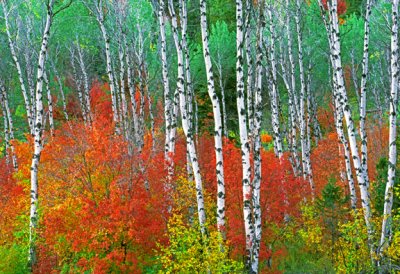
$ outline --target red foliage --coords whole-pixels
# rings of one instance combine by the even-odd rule
[[[338,15],[341,15],[345,13],[347,9],[347,5],[345,0],[338,0],[337,9]],[[325,9],[328,9],[327,0],[322,0],[323,6],[324,4]]]
[[[294,217],[299,216],[299,204],[305,197],[309,197],[309,185],[301,179],[295,178],[291,172],[287,172],[291,169],[289,161],[284,157],[281,163],[273,152],[262,150],[262,157],[261,207],[263,222],[263,236],[264,244],[261,245],[260,255],[260,259],[265,260],[272,256],[276,256],[277,251],[267,250],[268,244],[272,242],[276,236],[271,230],[268,230],[269,224],[273,223],[279,226],[283,226],[285,214]],[[234,143],[225,139],[224,150],[225,174],[226,208],[227,230],[227,238],[230,243],[234,243],[231,247],[231,253],[234,258],[240,259],[245,251],[245,243],[243,217],[243,204],[241,155],[240,148]],[[205,136],[201,140],[199,147],[201,154],[200,163],[202,163],[202,170],[207,170],[208,172],[204,174],[205,184],[206,188],[216,194],[216,183],[215,158],[214,151],[206,148],[213,147],[213,139]]]
[[[163,124],[162,104],[158,103],[155,116],[156,132],[153,140],[150,132],[145,133],[143,153],[128,151],[128,145],[122,136],[115,135],[108,86],[94,83],[91,91],[91,107],[94,114],[92,127],[86,127],[78,120],[61,125],[54,137],[47,140],[41,158],[39,183],[41,215],[38,246],[39,262],[36,273],[49,273],[59,270],[60,265],[67,263],[75,266],[77,272],[92,271],[96,273],[139,273],[144,266],[152,264],[158,244],[167,245],[166,225],[170,214],[168,209],[172,204],[165,187],[164,137],[161,131]],[[291,167],[286,154],[281,161],[270,151],[262,150],[262,167],[261,200],[263,235],[260,253],[260,260],[276,259],[285,256],[285,250],[273,245],[281,235],[276,231],[285,227],[285,216],[296,218],[300,215],[300,202],[311,199],[309,183],[292,175]],[[28,135],[26,143],[15,143],[20,169],[14,176],[5,163],[4,159],[0,159],[0,226],[2,230],[0,241],[9,242],[14,241],[14,233],[21,224],[15,220],[29,210],[29,186],[32,139]],[[238,144],[226,139],[224,143],[226,202],[226,231],[231,257],[241,260],[245,247],[244,232],[241,152]],[[311,157],[317,196],[331,177],[338,181],[343,159],[338,153],[338,140],[336,134],[328,133],[326,139],[320,141],[318,147],[313,149]],[[214,138],[204,133],[198,140],[198,155],[206,194],[216,198],[217,187],[215,165]],[[374,165],[387,150],[387,128],[372,127],[368,130],[370,151],[378,152],[369,156],[370,173],[373,177]],[[179,176],[186,176],[186,145],[184,135],[178,130],[174,157],[175,167],[174,183]],[[324,132],[334,132],[333,111],[319,109],[318,116]],[[262,134],[263,145],[273,139],[267,134]],[[69,100],[69,113],[74,105],[75,100]],[[209,216],[209,222],[214,223],[214,216]],[[346,190],[348,185],[341,183]]]

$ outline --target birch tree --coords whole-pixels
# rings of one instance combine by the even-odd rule
[[[27,90],[20,62],[17,54],[16,43],[13,39],[13,35],[11,34],[9,18],[11,11],[17,7],[13,6],[8,9],[6,5],[6,1],[2,0],[1,3],[4,15],[5,27],[8,40],[9,48],[11,52],[12,58],[18,74],[18,78],[23,96],[24,100],[27,117],[28,123],[30,129],[30,133],[33,134],[33,120],[30,99]]]
[[[173,37],[177,53],[178,63],[177,85],[177,89],[179,96],[179,109],[181,113],[182,123],[182,127],[185,135],[191,163],[194,175],[195,181],[196,194],[199,223],[202,233],[205,237],[205,224],[206,218],[204,204],[203,190],[202,179],[200,171],[196,149],[193,136],[193,126],[189,124],[188,115],[186,105],[186,98],[184,81],[185,77],[184,68],[184,63],[182,47],[182,42],[179,38],[177,26],[177,20],[172,0],[169,0],[168,3],[169,12],[171,17],[171,24],[173,35]]]
[[[162,73],[163,84],[164,94],[164,109],[165,131],[165,158],[168,172],[167,185],[169,185],[172,179],[173,171],[174,167],[173,156],[173,152],[174,152],[172,143],[175,140],[171,140],[172,136],[172,126],[173,104],[173,98],[171,101],[171,95],[170,91],[169,78],[168,68],[167,51],[165,19],[166,16],[165,11],[165,5],[164,0],[159,0],[158,13],[158,19],[160,34],[161,53]]]
[[[329,15],[327,16],[325,8],[321,0],[318,1],[327,31],[330,50],[330,59],[332,66],[334,82],[336,85],[336,92],[345,118],[350,149],[356,174],[357,180],[360,189],[362,209],[363,209],[366,226],[368,233],[368,241],[371,253],[371,257],[374,252],[374,247],[373,238],[374,230],[371,221],[371,205],[367,182],[368,182],[368,175],[363,168],[361,164],[355,132],[355,128],[351,110],[349,105],[347,93],[345,85],[341,57],[341,49],[339,27],[337,9],[337,0],[333,0],[328,3],[328,11]]]
[[[108,31],[106,27],[106,23],[105,19],[107,9],[106,7],[107,3],[102,0],[84,0],[83,3],[91,13],[95,15],[95,18],[100,28],[104,43],[105,47],[106,63],[106,69],[108,77],[111,95],[112,103],[113,117],[113,121],[115,124],[116,129],[116,133],[120,133],[120,115],[118,110],[117,99],[117,92],[116,87],[114,70],[112,64],[111,41]]]
[[[262,164],[261,153],[261,133],[262,111],[262,82],[263,68],[262,63],[263,59],[262,42],[263,44],[264,6],[259,4],[258,10],[257,29],[256,40],[257,38],[256,47],[256,58],[255,83],[254,104],[255,102],[254,111],[254,129],[253,127],[254,151],[254,173],[252,198],[254,222],[254,238],[253,249],[252,270],[258,270],[259,258],[259,254],[262,232],[262,222],[260,198],[261,190],[262,169],[261,162]]]
[[[396,173],[397,148],[396,144],[397,132],[397,119],[398,97],[399,71],[399,57],[398,34],[398,12],[399,0],[392,0],[392,18],[391,41],[391,56],[390,60],[391,68],[391,78],[390,95],[389,108],[390,106],[389,115],[389,144],[388,167],[388,177],[386,185],[382,226],[379,248],[378,249],[378,254],[382,257],[384,251],[390,244],[392,233],[391,222],[392,224],[392,214],[393,200],[394,184]]]
[[[4,130],[6,146],[6,156],[9,162],[9,160],[10,156],[11,156],[13,169],[16,171],[18,170],[18,165],[17,158],[15,152],[15,148],[12,141],[15,137],[14,136],[14,129],[13,120],[10,108],[6,89],[4,84],[0,78],[0,100],[3,113],[4,126]],[[11,155],[9,153],[8,149],[9,147],[11,151]]]
[[[270,96],[272,116],[272,127],[274,136],[275,152],[278,158],[281,159],[283,155],[283,145],[280,127],[279,114],[279,93],[277,83],[277,74],[276,55],[275,46],[276,40],[275,25],[274,18],[272,10],[274,8],[270,4],[267,8],[267,13],[269,24],[270,35],[269,52],[268,50],[270,65],[271,65],[270,72],[270,76],[271,85]]]
[[[257,272],[259,269],[252,269],[252,254],[254,231],[252,220],[251,199],[251,176],[250,153],[250,146],[247,127],[247,121],[245,101],[244,78],[243,67],[244,51],[243,53],[244,41],[244,31],[243,8],[243,4],[242,0],[236,0],[236,77],[236,96],[240,138],[242,161],[242,176],[243,198],[243,211],[246,245],[245,264],[249,272]]]
[[[209,47],[209,41],[207,25],[207,19],[206,15],[207,11],[206,4],[206,0],[200,0],[201,28],[202,37],[203,55],[206,69],[207,81],[208,94],[212,102],[214,122],[214,138],[216,162],[217,186],[217,223],[219,231],[221,232],[225,230],[225,193],[224,170],[222,139],[222,124],[220,104],[219,99],[216,93],[214,82],[213,69]]]
[[[44,129],[43,122],[43,116],[44,112],[43,103],[43,89],[44,79],[46,71],[45,63],[48,51],[48,45],[50,37],[50,32],[54,18],[57,14],[71,5],[72,1],[71,1],[55,10],[54,11],[55,0],[48,0],[46,3],[46,19],[43,31],[41,47],[40,46],[39,56],[37,64],[37,71],[35,95],[36,100],[35,104],[36,108],[33,137],[34,141],[33,148],[33,153],[31,165],[31,186],[30,197],[31,195],[30,209],[29,256],[28,258],[30,269],[35,265],[37,260],[35,246],[36,236],[36,232],[38,221],[38,175],[40,158],[43,147],[43,133]]]
[[[300,20],[301,6],[300,0],[296,0],[295,24],[296,24],[297,35],[299,71],[300,79],[299,113],[300,125],[300,136],[301,148],[302,162],[303,178],[309,181],[311,190],[314,196],[315,187],[312,178],[312,174],[310,157],[310,153],[308,149],[306,131],[306,121],[305,96],[306,90],[305,75],[305,71],[303,61],[303,47],[302,32],[300,24]]]

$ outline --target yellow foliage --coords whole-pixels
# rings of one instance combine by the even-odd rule
[[[240,272],[243,268],[242,264],[228,258],[228,247],[222,238],[221,234],[217,231],[211,223],[215,222],[215,203],[212,196],[205,192],[203,194],[206,213],[209,223],[206,223],[207,235],[202,236],[198,221],[195,183],[182,176],[178,178],[172,196],[174,202],[173,213],[168,221],[167,234],[169,241],[169,246],[160,246],[159,256],[163,269],[161,273],[206,273],[209,271],[212,273],[231,273]]]
[[[185,224],[183,216],[179,214],[175,214],[169,219],[168,226],[169,246],[164,247],[160,245],[160,261],[164,269],[159,273],[236,273],[240,273],[243,268],[242,264],[228,258],[227,246],[225,245],[219,232],[215,231],[210,231],[207,236],[202,236],[197,225],[189,226]]]
[[[323,236],[323,229],[320,224],[318,218],[316,217],[318,213],[316,211],[315,207],[309,206],[302,206],[302,218],[301,222],[303,226],[298,232],[305,244],[309,248],[316,248],[317,250],[323,252],[324,248],[322,244]]]
[[[361,210],[356,213],[353,213],[352,220],[339,225],[339,230],[341,237],[339,237],[335,244],[335,260],[335,269],[337,273],[358,273],[368,271],[373,271],[372,269],[370,253],[368,245],[368,238],[364,218]]]
[[[396,261],[400,261],[400,232],[399,228],[400,220],[400,212],[398,211],[394,213],[393,214],[393,220],[392,224],[393,228],[393,236],[392,241],[390,245],[387,249],[385,253],[387,253],[385,255],[389,258]],[[395,188],[395,195],[399,195],[399,187]]]

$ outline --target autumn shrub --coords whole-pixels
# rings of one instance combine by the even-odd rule
[[[15,243],[9,246],[3,245],[0,246],[0,273],[19,274],[28,273],[28,263],[27,258],[28,250],[27,245],[21,245]]]
[[[168,231],[169,244],[166,246],[161,246],[161,250],[159,255],[162,266],[160,273],[208,273],[208,271],[212,273],[237,273],[243,271],[243,264],[228,258],[228,247],[224,242],[220,233],[208,227],[207,235],[202,235],[197,221],[192,225],[188,225],[182,215],[174,214],[169,220],[167,233]]]
[[[361,209],[355,213],[352,213],[352,219],[341,223],[339,226],[340,237],[335,244],[337,251],[334,255],[335,257],[335,269],[337,273],[373,273],[374,269],[371,262],[371,258],[368,243],[368,237],[365,225],[365,221]]]

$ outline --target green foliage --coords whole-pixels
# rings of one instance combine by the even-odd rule
[[[373,203],[377,212],[381,215],[383,214],[384,201],[388,172],[388,158],[381,158],[378,163],[376,167],[377,173],[376,180],[373,184],[372,193],[372,197]],[[393,206],[393,210],[400,208],[400,201],[398,196],[394,194]],[[395,187],[399,185],[400,177],[396,175],[395,180]],[[399,174],[400,170],[396,170],[396,174]]]
[[[22,224],[17,231],[14,232],[14,239],[13,243],[0,245],[0,273],[19,274],[25,273],[29,273],[28,264],[28,258],[27,256],[29,248],[29,230],[28,223],[29,225],[29,220],[28,216],[21,215],[17,217],[17,222]]]
[[[28,267],[28,263],[27,258],[28,250],[25,246],[13,243],[11,246],[0,246],[0,273],[17,274],[29,273]]]

